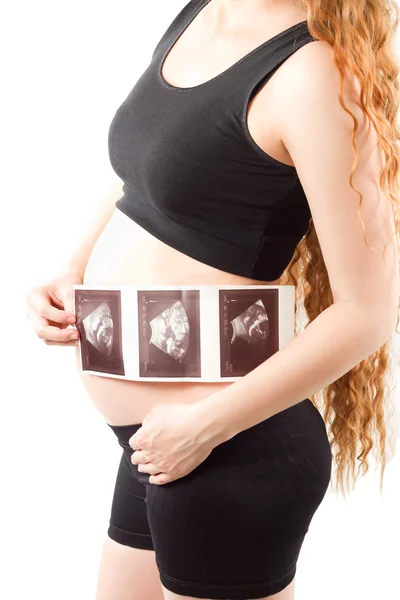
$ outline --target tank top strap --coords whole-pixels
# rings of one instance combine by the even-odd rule
[[[244,82],[246,86],[261,83],[275,72],[283,62],[303,46],[309,42],[316,41],[312,36],[308,29],[307,22],[303,21],[279,33],[256,48],[236,63],[228,75],[236,79],[238,84],[240,80]]]
[[[164,54],[173,44],[174,42],[181,34],[204,5],[208,3],[208,0],[190,0],[183,7],[170,24],[162,35],[153,51],[152,60],[158,60],[160,56]]]
[[[242,111],[243,103],[247,103],[286,60],[300,48],[310,42],[315,41],[308,29],[307,22],[301,22],[281,32],[256,48],[230,67],[215,83],[223,86],[217,91],[224,94],[229,103],[225,105]]]

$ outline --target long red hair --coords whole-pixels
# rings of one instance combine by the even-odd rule
[[[396,121],[399,105],[399,66],[394,47],[394,41],[399,21],[399,9],[393,0],[293,0],[296,5],[307,11],[308,27],[314,38],[325,41],[332,47],[334,63],[340,75],[339,99],[342,106],[353,118],[354,126],[352,141],[355,157],[350,177],[350,185],[359,195],[362,204],[362,194],[353,186],[352,177],[358,163],[358,152],[355,142],[357,119],[345,105],[343,95],[343,81],[346,70],[356,76],[360,83],[360,104],[376,130],[380,146],[385,156],[384,166],[380,174],[380,186],[392,205],[398,248],[400,228],[398,215],[399,203],[399,131]],[[368,454],[373,451],[380,466],[380,489],[382,493],[384,472],[389,458],[389,446],[393,455],[395,446],[394,407],[391,401],[395,386],[392,370],[394,363],[394,335],[382,347],[324,389],[311,397],[323,416],[328,430],[337,476],[337,488],[345,495],[351,479],[354,485],[362,469],[363,476],[369,469]],[[309,229],[298,245],[290,263],[280,279],[281,285],[294,285],[296,290],[296,331],[300,330],[300,310],[304,308],[306,326],[333,302],[329,279],[312,219],[310,219]]]

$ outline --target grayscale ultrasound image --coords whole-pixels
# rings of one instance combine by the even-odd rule
[[[81,337],[81,349],[82,369],[118,375],[125,375],[121,341],[121,305],[120,290],[103,290],[75,289],[76,325]]]
[[[278,289],[238,289],[234,290],[220,290],[219,295],[220,339],[220,361],[221,377],[235,377],[244,376],[263,362],[279,349],[278,294]]]
[[[184,358],[188,349],[189,343],[189,320],[181,301],[177,301],[171,307],[167,309],[150,321],[151,333],[150,342],[156,346],[161,350],[176,360],[181,362]]]
[[[139,369],[141,377],[201,377],[200,351],[199,290],[151,290],[147,291],[139,290],[138,295],[139,344]]]
[[[113,342],[113,321],[110,308],[107,302],[102,302],[95,310],[82,320],[85,331],[86,339],[101,353],[108,357],[111,357]]]
[[[231,343],[235,342],[239,338],[252,345],[267,341],[269,334],[269,327],[268,316],[264,305],[261,299],[257,301],[240,315],[231,321],[233,332]]]

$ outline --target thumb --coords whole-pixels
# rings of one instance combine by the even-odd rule
[[[75,314],[73,308],[73,301],[74,291],[71,283],[65,283],[60,286],[59,292],[59,296],[64,306],[64,310]]]

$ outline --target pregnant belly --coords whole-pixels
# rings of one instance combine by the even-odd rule
[[[114,213],[96,242],[87,265],[83,281],[85,285],[205,285],[244,285],[279,284],[279,280],[269,282],[249,279],[221,271],[193,259],[165,244],[150,234],[119,210],[115,209]],[[164,382],[130,381],[82,373],[79,347],[75,348],[78,370],[82,383],[97,409],[109,424],[122,425],[140,423],[156,404],[165,403],[192,403],[197,402],[232,383],[228,382],[203,383],[199,382]]]

